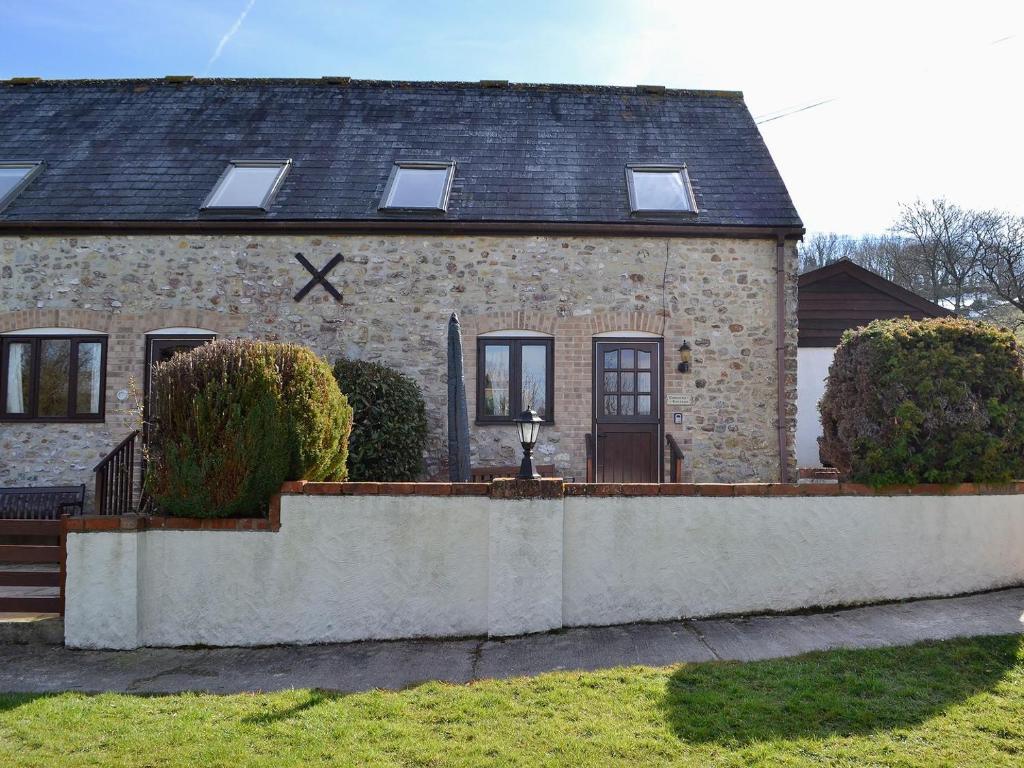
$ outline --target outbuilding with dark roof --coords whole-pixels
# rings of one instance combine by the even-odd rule
[[[866,325],[873,320],[906,317],[917,319],[947,316],[952,312],[847,259],[842,259],[824,266],[801,274],[799,278],[797,315],[799,324],[797,456],[800,467],[815,467],[820,465],[818,439],[822,433],[818,404],[824,393],[825,383],[835,350],[845,331]]]

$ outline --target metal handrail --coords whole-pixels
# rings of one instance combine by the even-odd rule
[[[675,483],[680,482],[680,478],[682,474],[684,455],[673,435],[666,432],[666,439],[670,449],[671,458],[670,467],[670,482]]]
[[[123,440],[94,467],[95,479],[95,500],[97,515],[123,515],[134,511],[133,502],[136,473],[135,446],[140,430],[135,430]]]

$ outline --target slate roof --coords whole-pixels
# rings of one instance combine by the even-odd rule
[[[455,160],[457,167],[448,210],[441,219],[471,222],[660,222],[676,224],[800,228],[801,220],[740,93],[562,85],[510,85],[484,88],[481,84],[374,81],[211,79],[174,84],[165,80],[41,81],[31,84],[0,83],[0,160],[46,160],[46,169],[0,215],[0,222],[67,221],[185,221],[211,218],[198,210],[231,159],[293,158],[294,164],[265,219],[288,221],[330,220],[437,219],[438,214],[381,213],[378,204],[394,160]],[[630,215],[623,167],[630,162],[687,163],[700,213],[655,217]]]

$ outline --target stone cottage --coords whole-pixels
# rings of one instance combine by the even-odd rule
[[[611,482],[669,480],[669,435],[684,455],[682,481],[771,481],[793,476],[796,388],[796,242],[804,229],[740,93],[639,87],[315,80],[209,80],[175,77],[160,80],[50,81],[22,78],[0,84],[0,486],[89,482],[92,466],[133,428],[132,405],[147,394],[150,364],[211,338],[248,337],[304,343],[331,361],[342,355],[383,362],[413,376],[423,388],[433,429],[424,472],[444,469],[446,320],[454,310],[463,321],[474,465],[506,465],[519,461],[512,416],[531,405],[545,418],[537,455],[567,477]]]

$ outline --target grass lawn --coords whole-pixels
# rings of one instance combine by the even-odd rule
[[[305,690],[267,695],[0,695],[0,766],[250,766],[391,765],[412,766],[675,765],[1024,766],[1024,645],[1019,637],[995,637],[880,650],[818,653],[792,659],[751,663],[711,663],[662,668],[632,667],[594,673],[563,673],[466,685],[426,684],[404,691],[344,695]]]

